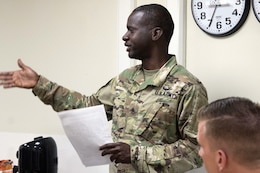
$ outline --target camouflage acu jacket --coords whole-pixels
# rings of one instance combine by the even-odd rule
[[[202,161],[198,154],[198,147],[196,139],[197,129],[196,113],[199,108],[207,103],[207,94],[206,90],[200,81],[183,67],[177,64],[174,55],[153,77],[146,81],[144,75],[141,64],[125,70],[118,76],[111,80],[94,94],[90,96],[86,96],[74,91],[69,90],[52,82],[41,76],[33,91],[45,104],[50,104],[55,111],[60,111],[97,105],[104,104],[106,111],[108,120],[112,120],[112,135],[115,142],[121,141],[127,143],[131,146],[131,164],[123,164],[111,165],[110,172],[127,173],[182,173],[201,166]]]

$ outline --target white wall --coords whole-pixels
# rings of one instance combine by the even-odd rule
[[[118,26],[125,22],[117,16],[121,13],[119,7],[123,7],[130,11],[133,7],[132,2],[137,3],[138,1],[125,0],[131,8],[122,5],[122,0],[101,0],[97,1],[75,0],[47,0],[43,1],[33,0],[0,0],[0,71],[18,69],[16,62],[17,58],[22,58],[24,62],[32,67],[41,74],[69,88],[79,91],[88,95],[94,92],[109,79],[120,71],[119,52],[119,45],[123,43],[117,33],[125,30]],[[260,62],[258,58],[258,42],[260,38],[260,23],[255,19],[252,9],[244,26],[236,33],[229,37],[223,38],[214,38],[207,35],[199,29],[193,20],[190,9],[190,0],[186,1],[187,18],[186,29],[188,33],[184,35],[186,47],[179,47],[185,50],[186,58],[186,67],[203,81],[208,91],[210,101],[227,96],[244,96],[259,102],[260,98],[258,91],[260,87],[260,80],[258,66]],[[59,135],[63,135],[63,131],[56,113],[48,106],[44,106],[38,99],[33,96],[30,90],[14,89],[5,90],[0,87],[0,131]],[[168,9],[172,11],[171,3],[181,1],[161,1],[168,5]],[[108,169],[101,169],[100,173],[104,173]],[[19,138],[17,146],[22,142]],[[181,19],[182,15],[176,18]],[[28,142],[26,137],[24,142]],[[201,173],[205,171],[196,171]]]
[[[177,42],[180,44],[179,51],[184,50],[185,52],[183,57],[185,60],[179,60],[179,63],[186,65],[186,68],[198,77],[204,84],[208,91],[209,99],[210,102],[217,99],[225,97],[234,96],[246,97],[252,99],[253,101],[260,102],[260,94],[258,94],[258,90],[260,87],[260,76],[258,75],[260,71],[258,67],[260,63],[258,52],[260,36],[260,24],[255,17],[251,7],[250,12],[246,22],[238,32],[228,37],[222,38],[217,38],[211,37],[200,30],[194,21],[191,12],[191,0],[182,0],[182,5],[186,5],[186,9],[183,9],[186,13],[179,17],[180,20],[178,24],[182,25],[183,27],[184,36],[179,38],[185,40]],[[206,172],[203,167],[196,170],[190,171],[190,173],[202,173]],[[187,20],[185,24],[181,23],[181,19]],[[170,11],[172,6],[167,6]],[[184,44],[185,48],[180,47]]]
[[[260,87],[260,83],[259,68],[260,60],[259,56],[260,24],[255,17],[252,8],[250,9],[250,13],[246,21],[240,30],[229,37],[219,38],[210,37],[198,28],[193,19],[191,12],[191,4],[187,2],[187,44],[186,51],[187,55],[186,60],[188,69],[201,79],[208,91],[210,101],[223,97],[234,96],[238,96],[247,97],[255,101],[260,102],[260,95],[258,91]]]
[[[18,69],[16,61],[19,57],[28,65],[35,69],[39,73],[71,89],[79,91],[88,95],[94,93],[99,87],[103,85],[112,77],[116,75],[118,71],[117,46],[119,39],[117,36],[117,0],[100,0],[96,1],[76,0],[46,0],[42,1],[38,0],[0,0],[0,71],[13,70]],[[49,106],[45,106],[32,94],[31,90],[13,89],[5,90],[0,87],[0,131],[34,133],[41,133],[62,134],[63,130],[56,114]]]
[[[228,37],[222,38],[215,38],[208,35],[199,29],[193,19],[191,12],[191,4],[189,0],[187,0],[187,12],[186,59],[186,67],[202,81],[207,89],[210,102],[223,97],[236,96],[247,97],[257,102],[260,102],[260,95],[258,92],[260,85],[259,66],[260,62],[258,50],[259,48],[260,32],[260,24],[256,19],[251,8],[247,20],[239,31]],[[201,168],[192,172],[196,173],[202,173],[206,172],[204,168]]]
[[[117,34],[117,12],[118,8],[117,4],[117,0],[100,0],[96,1],[76,0],[46,0],[42,1],[38,0],[0,0],[0,71],[14,70],[18,69],[16,61],[20,58],[39,73],[71,89],[79,91],[88,95],[93,93],[101,86],[118,73],[117,43],[120,41]],[[0,87],[0,134],[1,142],[0,159],[11,159],[17,164],[16,152],[21,144],[31,141],[35,137],[41,135],[54,137],[58,147],[59,167],[59,172],[63,173],[75,171],[79,173],[96,171],[102,173],[108,172],[108,166],[91,167],[85,168],[81,163],[75,151],[63,133],[62,127],[56,113],[48,106],[43,105],[32,93],[31,90],[16,89],[11,89],[5,90]]]

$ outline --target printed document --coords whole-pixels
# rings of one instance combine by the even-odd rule
[[[111,131],[107,119],[104,107],[104,105],[98,105],[98,106],[76,109],[59,112],[58,115],[59,116],[65,132],[68,138],[78,154],[82,162],[86,166],[91,166],[102,165],[111,163],[110,158],[109,160],[110,155],[101,156],[101,152],[99,149],[100,146],[107,143],[112,143],[113,141],[111,135]]]

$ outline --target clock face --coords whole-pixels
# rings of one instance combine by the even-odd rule
[[[252,0],[252,4],[254,13],[259,22],[260,22],[260,0]]]
[[[208,34],[215,36],[226,36],[231,34],[237,31],[242,25],[245,21],[248,15],[250,7],[250,0],[192,0],[191,3],[191,8],[193,17],[196,23],[200,28],[201,29]]]

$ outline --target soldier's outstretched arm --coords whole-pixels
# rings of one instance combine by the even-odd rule
[[[25,88],[29,89],[34,87],[37,83],[39,78],[39,76],[33,69],[26,65],[20,60],[22,59],[18,59],[17,63],[21,70],[2,72],[0,72],[0,85],[2,85],[4,89],[5,88],[12,88],[14,87]]]

